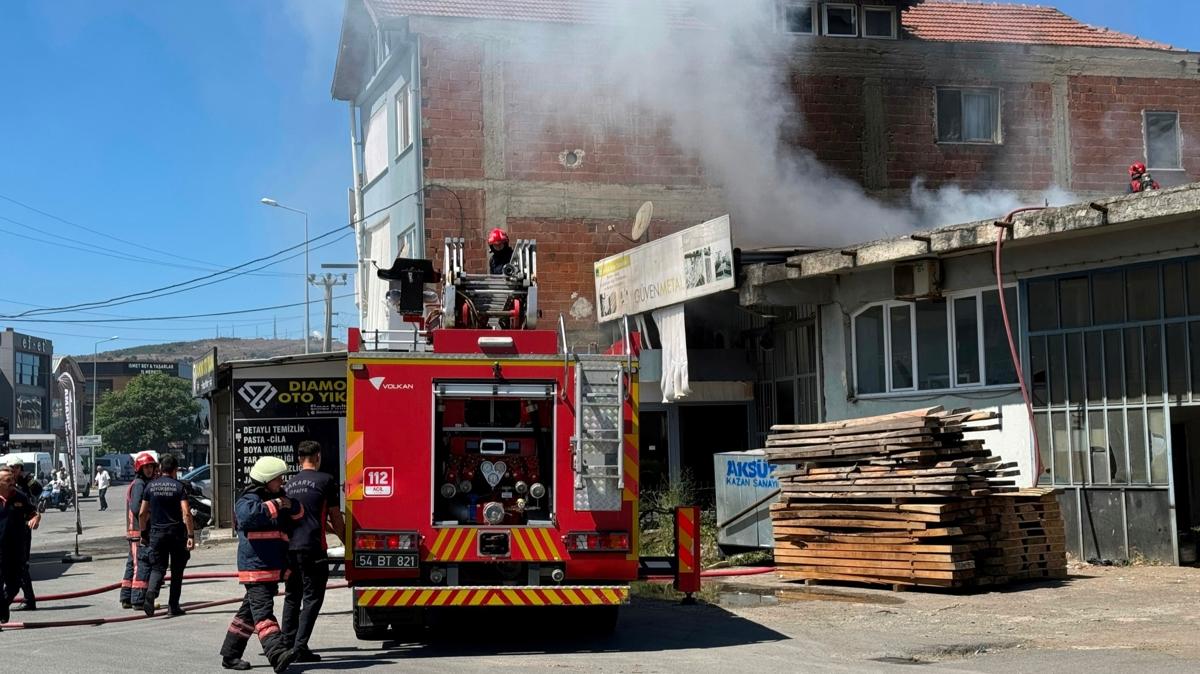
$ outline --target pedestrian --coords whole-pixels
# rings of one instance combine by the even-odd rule
[[[15,472],[7,466],[0,467],[0,626],[8,622],[10,617],[9,607],[21,588],[24,571],[25,544],[23,530],[28,528],[27,519],[22,509],[21,497],[17,489]]]
[[[150,572],[142,606],[147,616],[154,616],[155,602],[162,586],[169,565],[171,576],[169,592],[168,612],[170,616],[183,616],[185,612],[180,605],[183,577],[194,543],[194,528],[185,488],[176,478],[178,464],[175,456],[167,454],[159,461],[160,475],[146,485],[139,513],[139,526],[143,533],[142,543],[148,546],[147,556]]]
[[[288,498],[283,490],[283,477],[287,470],[286,462],[276,457],[262,457],[257,460],[250,472],[249,480],[235,504],[234,514],[238,537],[237,561],[239,580],[245,587],[244,599],[229,627],[220,651],[224,669],[249,670],[252,666],[242,658],[251,635],[255,633],[275,673],[285,672],[295,658],[295,652],[286,645],[273,611],[275,595],[287,572],[288,534],[304,516],[303,504]]]
[[[34,593],[29,567],[29,560],[31,552],[32,532],[40,526],[41,514],[37,512],[36,503],[42,492],[42,486],[35,477],[25,472],[22,458],[9,455],[7,462],[8,467],[14,476],[16,496],[14,502],[17,506],[27,526],[15,528],[18,538],[23,539],[23,553],[21,557],[22,573],[21,586],[24,599],[23,608],[28,611],[37,610],[36,597]]]
[[[108,505],[106,498],[106,493],[111,483],[111,477],[106,468],[102,466],[97,473],[95,479],[95,483],[98,489],[98,494],[100,507],[99,511],[107,511]]]
[[[322,658],[308,648],[308,642],[323,604],[329,573],[327,554],[326,525],[341,541],[344,529],[344,522],[340,508],[339,489],[332,475],[321,471],[322,451],[321,445],[314,441],[303,441],[298,445],[297,452],[301,470],[289,479],[285,488],[286,496],[302,506],[304,515],[290,535],[289,548],[289,572],[285,585],[285,597],[282,616],[282,630],[285,642],[295,653],[295,661],[300,663],[319,662]]]
[[[141,452],[135,459],[135,476],[127,489],[126,535],[129,545],[129,551],[124,575],[121,583],[120,602],[123,609],[143,608],[144,596],[148,585],[149,569],[146,546],[141,545],[141,539],[149,533],[143,530],[140,524],[140,510],[147,484],[157,476],[158,462],[150,452]]]

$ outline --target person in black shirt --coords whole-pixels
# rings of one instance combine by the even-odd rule
[[[185,569],[194,545],[194,528],[185,488],[176,478],[179,463],[174,455],[166,454],[160,460],[160,476],[146,485],[139,516],[140,530],[145,531],[149,525],[147,558],[150,563],[150,575],[144,597],[143,609],[148,616],[154,616],[156,599],[162,586],[169,562],[171,574],[169,594],[169,616],[180,616],[185,614],[179,603]]]
[[[9,608],[11,602],[20,590],[21,582],[25,566],[25,546],[23,530],[28,528],[25,516],[16,506],[20,497],[15,486],[16,480],[14,471],[4,466],[0,471],[0,624],[7,623],[10,617]]]
[[[285,492],[289,498],[302,504],[304,515],[291,534],[288,553],[290,574],[286,581],[281,627],[285,642],[296,656],[295,662],[318,662],[322,658],[307,647],[323,602],[329,575],[326,548],[326,527],[341,540],[343,536],[344,522],[340,508],[339,489],[332,475],[321,471],[321,445],[314,441],[303,441],[298,445],[297,452],[301,469],[286,483]]]
[[[504,275],[506,266],[510,263],[514,250],[510,247],[507,233],[503,229],[495,228],[489,234],[487,241],[489,249],[489,273],[493,275]]]
[[[27,525],[26,527],[16,527],[14,530],[19,539],[23,541],[23,550],[21,585],[24,601],[23,606],[24,610],[36,610],[37,606],[29,568],[29,560],[31,552],[32,532],[40,526],[41,514],[37,512],[36,505],[43,489],[41,485],[34,476],[24,470],[23,460],[19,457],[10,456],[6,462],[14,477],[15,494],[13,504]]]

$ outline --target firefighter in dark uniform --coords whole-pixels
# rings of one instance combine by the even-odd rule
[[[275,673],[285,672],[297,655],[286,643],[274,614],[274,599],[281,581],[286,580],[289,533],[304,516],[303,506],[287,497],[283,490],[283,477],[287,470],[286,462],[276,457],[261,457],[252,467],[249,481],[236,502],[234,512],[238,538],[237,560],[239,580],[245,587],[244,601],[229,626],[220,652],[224,669],[247,670],[252,666],[242,658],[251,635],[256,634]]]
[[[23,542],[23,551],[21,586],[24,599],[23,608],[31,611],[37,609],[36,601],[29,569],[29,560],[31,552],[32,532],[40,526],[41,514],[37,512],[36,505],[43,489],[41,485],[34,476],[24,470],[23,460],[11,455],[6,462],[14,476],[17,495],[13,502],[28,526],[15,528],[17,535]]]
[[[289,558],[289,574],[286,580],[282,619],[282,630],[286,644],[295,651],[297,663],[319,662],[322,658],[308,649],[308,642],[322,606],[329,576],[326,535],[327,528],[341,540],[345,526],[340,507],[339,489],[332,475],[320,471],[322,455],[321,445],[314,441],[302,441],[297,449],[301,470],[289,479],[286,486],[286,496],[303,507],[304,515],[290,535]]]
[[[123,609],[142,608],[149,577],[149,565],[147,561],[146,551],[141,544],[143,533],[140,523],[140,511],[146,485],[157,476],[158,463],[154,456],[148,452],[139,453],[134,461],[135,475],[127,490],[127,511],[126,515],[127,537],[129,544],[129,553],[120,591],[120,602]]]
[[[28,528],[27,519],[19,504],[21,497],[16,488],[16,477],[14,471],[6,466],[0,469],[0,624],[8,623],[10,617],[9,608],[12,601],[20,590],[25,566],[25,542],[23,530]]]
[[[139,513],[140,531],[148,531],[148,536],[141,541],[148,546],[147,557],[150,568],[149,578],[142,605],[147,616],[154,616],[156,597],[161,589],[168,566],[171,573],[168,609],[170,616],[184,616],[180,601],[184,572],[194,545],[194,528],[185,488],[176,478],[178,463],[175,456],[167,454],[159,461],[161,474],[146,485]]]
[[[514,251],[509,245],[509,237],[503,229],[493,228],[489,234],[487,241],[489,248],[489,273],[493,275],[504,275],[506,267],[511,260]]]

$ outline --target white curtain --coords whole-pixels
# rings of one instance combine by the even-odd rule
[[[690,394],[688,374],[688,358],[685,325],[684,304],[679,304],[653,310],[652,315],[658,327],[662,351],[662,370],[660,382],[664,404],[680,400]]]
[[[963,126],[963,140],[972,141],[990,141],[994,139],[993,98],[988,95],[963,92],[963,109],[964,113]]]

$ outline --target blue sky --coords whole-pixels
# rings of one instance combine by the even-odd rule
[[[346,223],[346,190],[350,182],[346,105],[329,99],[342,0],[214,0],[182,2],[63,0],[12,0],[0,6],[0,78],[5,92],[0,113],[0,314],[106,298],[181,281],[205,273],[192,267],[230,266],[302,242],[301,217],[257,203],[265,195],[310,213],[313,236]],[[222,335],[270,336],[275,317],[281,333],[297,338],[302,328],[300,307],[235,317],[101,325],[33,323],[0,319],[0,325],[52,338],[59,353],[90,354],[95,340],[117,334],[122,340],[104,348]],[[47,317],[72,320],[191,314],[294,303],[302,299],[302,257],[267,269],[287,275],[247,276],[187,293],[84,314]],[[1081,20],[1200,51],[1200,2],[1130,4],[1113,0],[1046,0]],[[353,262],[353,245],[350,237],[312,254],[313,270],[322,262]],[[345,298],[336,304],[342,326],[354,324],[353,303]],[[63,223],[55,217],[125,240],[121,243]],[[112,249],[111,254],[149,258],[160,263],[107,257],[96,246]],[[320,326],[320,305],[313,305],[313,327]],[[18,200],[54,217],[32,211],[4,199]],[[138,246],[162,250],[194,260],[162,255]]]
[[[302,216],[258,204],[263,195],[310,213],[312,235],[346,224],[350,174],[346,103],[332,101],[329,91],[342,5],[341,0],[177,2],[6,2],[0,10],[0,78],[6,91],[0,109],[0,313],[11,314],[35,304],[56,306],[118,295],[185,280],[205,272],[191,267],[230,266],[304,241]],[[301,302],[303,257],[266,269],[290,275],[249,276],[166,298],[100,310],[104,315],[73,314],[54,318],[72,319],[191,314]],[[118,334],[123,339],[104,348],[216,335],[218,319],[109,325],[37,324],[0,319],[0,325],[52,338],[58,353],[91,353],[95,339]],[[302,308],[292,307],[271,312],[219,319],[221,335],[269,336],[276,316],[281,331],[296,339],[302,329]],[[314,272],[321,262],[354,262],[353,238],[348,238],[311,254]],[[202,262],[167,256],[87,232],[5,200],[4,196],[102,233]],[[355,319],[351,299],[336,303],[343,326]],[[107,257],[93,245],[167,264]],[[321,326],[322,306],[313,305],[313,329]],[[54,241],[58,246],[20,238],[16,234]]]

